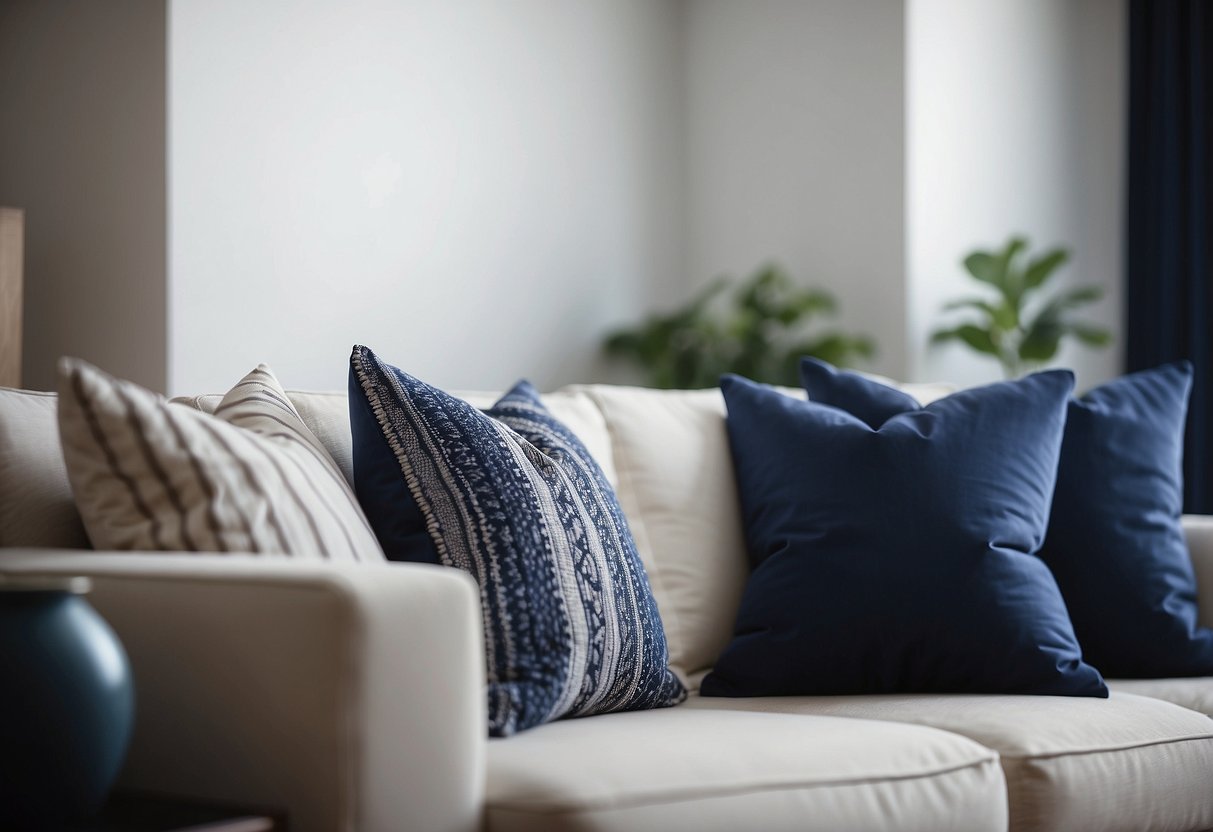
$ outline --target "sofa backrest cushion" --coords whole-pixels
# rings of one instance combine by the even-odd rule
[[[0,388],[0,547],[89,548],[89,542],[75,505],[60,446],[57,422],[57,395],[52,393]]]
[[[349,420],[346,393],[340,392],[288,391],[286,394],[309,429],[319,439],[338,466],[347,482],[352,484],[351,446]],[[173,403],[184,404],[207,413],[213,413],[223,398],[223,394],[204,394],[174,398]]]

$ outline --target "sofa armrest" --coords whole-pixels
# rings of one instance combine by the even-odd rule
[[[1200,612],[1200,623],[1204,626],[1213,627],[1213,515],[1184,515],[1182,521],[1197,580]]]
[[[136,727],[120,784],[128,787],[286,809],[293,832],[479,829],[481,822],[486,735],[482,646],[477,596],[470,578],[455,570],[423,565],[339,566],[238,557],[3,550],[0,554],[0,572],[34,575],[88,575],[94,580],[90,601],[118,632],[132,663],[136,692]]]

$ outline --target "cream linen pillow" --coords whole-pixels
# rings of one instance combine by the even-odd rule
[[[59,369],[59,427],[69,478],[87,532],[96,549],[231,552],[353,562],[385,559],[349,486],[327,451],[309,430],[269,369],[259,365],[226,394],[212,415],[169,403],[155,393],[114,378],[81,360],[62,359]]]

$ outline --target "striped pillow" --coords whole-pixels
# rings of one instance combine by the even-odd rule
[[[382,552],[349,486],[325,448],[307,428],[267,366],[253,370],[224,397],[212,416],[174,403],[129,382],[118,380],[81,360],[63,358],[59,367],[59,426],[65,461],[77,505],[92,543],[97,549],[228,552],[354,562],[383,560]]]
[[[406,552],[413,559],[434,561],[468,571],[479,584],[486,644],[489,732],[503,737],[557,718],[671,706],[685,698],[684,687],[669,668],[666,638],[651,588],[613,489],[583,443],[548,411],[531,385],[522,381],[485,413],[380,361],[367,347],[353,348],[350,399],[355,481],[375,529],[390,536],[412,519],[429,542]]]

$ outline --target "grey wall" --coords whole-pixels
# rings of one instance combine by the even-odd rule
[[[31,388],[53,389],[55,361],[60,354],[74,354],[157,390],[166,386],[165,14],[165,0],[4,0],[0,12],[0,203],[26,209],[24,383]]]
[[[945,301],[980,292],[978,285],[965,277],[959,262],[972,248],[1000,246],[1011,233],[1027,234],[1036,248],[1063,244],[1074,252],[1071,265],[1056,279],[1057,286],[1097,283],[1105,288],[1105,300],[1082,315],[1110,327],[1118,337],[1114,349],[1094,351],[1074,345],[1064,348],[1056,364],[1075,368],[1080,389],[1095,385],[1121,372],[1123,337],[1120,332],[1123,261],[1123,194],[1125,179],[1127,30],[1125,0],[909,0],[907,75],[908,123],[908,328],[911,378],[976,383],[1000,377],[997,363],[957,346],[928,347],[930,331],[949,320],[940,310]]]
[[[344,386],[350,346],[361,341],[425,380],[447,387],[501,389],[525,374],[543,388],[603,376],[597,348],[604,331],[680,294],[682,272],[677,4],[647,0],[349,0],[173,0],[170,7],[170,387],[175,390],[224,389],[259,361],[269,362],[287,386],[331,388]]]
[[[546,388],[571,380],[611,379],[596,350],[606,329],[682,299],[715,274],[743,274],[768,259],[780,260],[802,281],[831,288],[843,303],[843,325],[876,335],[883,349],[871,368],[898,377],[976,382],[997,376],[997,367],[958,350],[926,347],[943,301],[966,289],[957,261],[969,249],[1023,230],[1040,244],[1067,243],[1077,254],[1068,282],[1102,282],[1109,299],[1091,314],[1114,327],[1118,324],[1124,141],[1124,0],[463,0],[296,0],[7,0],[0,12],[0,201],[27,209],[26,381],[52,387],[54,358],[72,352],[151,387],[180,391],[223,388],[258,361],[269,361],[291,387],[340,387],[350,343],[365,341],[425,378],[449,387],[501,387],[526,374]],[[1088,385],[1119,371],[1119,350],[1063,353]]]
[[[771,258],[783,263],[799,281],[828,288],[840,299],[843,325],[876,336],[882,349],[870,368],[898,377],[905,375],[904,146],[904,3],[887,0],[685,0],[684,9],[686,133],[686,237],[689,280],[696,285],[723,273],[743,275]]]

